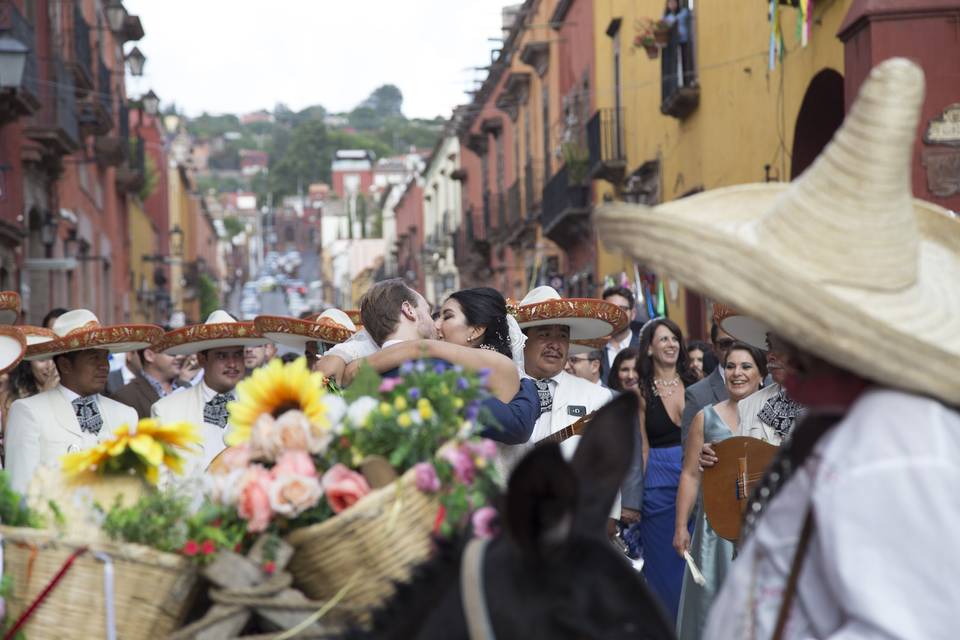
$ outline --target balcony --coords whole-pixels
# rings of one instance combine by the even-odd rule
[[[42,143],[55,155],[66,155],[79,149],[81,140],[79,135],[73,78],[61,60],[54,59],[49,62],[52,73],[48,73],[48,82],[44,83],[41,92],[43,97],[40,111],[34,115],[32,122],[25,128],[25,134],[30,138]]]
[[[72,42],[68,50],[70,55],[66,65],[69,71],[73,74],[77,97],[81,98],[87,95],[94,88],[92,62],[92,54],[90,42],[90,27],[83,16],[80,3],[75,3],[72,28],[68,33]]]
[[[518,180],[511,185],[508,189],[506,198],[507,220],[507,225],[512,228],[516,227],[523,222],[521,206],[521,200],[520,181]]]
[[[99,164],[106,166],[118,166],[126,159],[129,152],[129,116],[127,106],[121,105],[118,111],[118,126],[106,135],[100,135],[95,138],[94,145],[94,153]]]
[[[105,136],[113,127],[113,96],[109,70],[104,64],[101,58],[97,61],[97,89],[96,94],[90,96],[83,104],[80,114],[80,126],[84,135]]]
[[[130,139],[129,161],[118,167],[116,174],[115,181],[118,189],[130,193],[138,193],[143,187],[146,180],[146,164],[144,140],[138,136],[134,139]]]
[[[566,165],[549,180],[544,190],[542,205],[541,222],[544,234],[561,247],[569,247],[578,243],[589,236],[591,207],[589,186],[581,184],[571,184],[568,178]]]
[[[700,91],[695,69],[692,43],[679,43],[675,29],[668,45],[661,50],[661,113],[683,120],[693,113],[698,108]]]
[[[476,237],[474,225],[475,212],[469,208],[464,214],[462,226],[455,234],[455,252],[454,257],[456,265],[462,274],[469,274],[475,279],[482,280],[490,276],[490,262],[491,246],[487,240]]]
[[[0,10],[0,33],[13,38],[25,46],[27,51],[21,83],[19,87],[0,88],[0,123],[9,117],[13,118],[35,114],[41,107],[38,57],[36,52],[34,27],[22,16],[15,4],[7,2]]]
[[[607,181],[613,184],[620,184],[624,179],[627,168],[624,126],[624,109],[599,109],[587,123],[586,132],[589,157],[590,177]]]

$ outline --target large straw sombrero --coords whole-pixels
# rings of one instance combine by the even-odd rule
[[[43,337],[50,337],[38,328],[27,329],[28,335],[34,334],[36,338],[31,337],[25,356],[27,360],[48,359],[60,354],[91,349],[103,349],[113,353],[119,353],[138,350],[147,347],[163,335],[163,330],[158,326],[146,324],[135,324],[101,325],[96,315],[91,311],[84,309],[77,309],[65,313],[55,319],[52,329],[53,339],[44,340]]]
[[[907,59],[891,59],[877,66],[867,78],[841,129],[809,170],[791,184],[753,184],[715,190],[650,208],[616,203],[598,210],[597,223],[603,241],[652,266],[663,269],[696,290],[736,306],[737,310],[772,328],[778,335],[830,362],[884,384],[937,397],[954,405],[960,398],[960,222],[940,206],[911,198],[911,164],[924,86],[922,71]]]
[[[304,349],[307,342],[318,341],[330,344],[338,344],[345,341],[356,332],[357,328],[345,312],[338,309],[329,309],[313,319],[303,319],[281,316],[257,316],[254,321],[257,331],[266,338],[293,349]]]
[[[531,290],[518,304],[516,318],[521,329],[547,325],[565,325],[570,327],[570,340],[576,341],[597,339],[621,331],[629,321],[623,310],[611,303],[598,299],[576,298],[561,298],[554,288],[547,286],[540,286]]]
[[[157,351],[172,355],[188,355],[211,349],[238,346],[259,346],[270,342],[260,335],[252,322],[239,322],[224,310],[216,310],[210,314],[205,323],[187,326],[167,332],[151,347]]]
[[[0,326],[0,374],[4,373],[17,365],[22,360],[27,346],[25,338],[19,327],[5,326]]]
[[[0,324],[5,325],[13,324],[19,316],[21,305],[21,300],[19,294],[14,291],[0,291]]]

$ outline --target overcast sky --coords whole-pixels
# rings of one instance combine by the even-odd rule
[[[165,104],[174,101],[191,116],[205,111],[241,113],[262,108],[271,109],[279,101],[296,110],[319,103],[332,112],[350,110],[380,84],[395,83],[404,94],[404,113],[409,117],[448,116],[454,106],[467,100],[463,92],[482,74],[465,68],[489,63],[492,44],[487,38],[501,37],[501,0],[124,0],[129,12],[140,16],[146,35],[137,44],[147,59],[143,78],[128,78],[128,92],[132,98],[152,88]]]

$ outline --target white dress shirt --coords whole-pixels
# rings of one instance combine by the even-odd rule
[[[625,339],[617,343],[608,342],[605,347],[605,351],[608,362],[608,366],[612,367],[616,356],[624,349],[629,347],[633,337],[633,331],[628,329]]]
[[[958,637],[955,611],[960,599],[960,551],[952,540],[960,529],[960,414],[932,399],[893,390],[871,390],[858,399],[845,418],[819,441],[810,457],[768,505],[752,537],[744,545],[712,607],[704,636],[706,640],[764,639],[772,636],[805,514],[812,503],[815,523],[783,638],[790,640],[826,639],[843,640],[889,639],[946,640]]]

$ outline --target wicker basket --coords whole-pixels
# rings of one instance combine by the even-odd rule
[[[197,574],[186,558],[156,551],[144,546],[129,544],[98,543],[90,545],[88,551],[78,556],[60,581],[33,613],[22,630],[30,640],[60,640],[65,637],[84,638],[106,638],[107,613],[105,597],[105,563],[94,554],[106,554],[112,562],[116,638],[128,640],[164,637],[181,623],[192,603]],[[72,554],[84,546],[81,542],[59,539],[50,531],[0,526],[3,543],[4,573],[12,579],[12,593],[6,600],[8,624],[13,624],[51,581]]]
[[[314,600],[327,600],[334,596],[353,578],[352,586],[343,596],[342,604],[351,608],[370,610],[382,604],[394,591],[393,582],[408,580],[412,568],[427,558],[431,548],[430,534],[440,505],[435,496],[417,490],[412,469],[392,484],[374,491],[343,512],[324,522],[292,532],[286,540],[296,549],[288,568],[294,576],[295,585]]]

